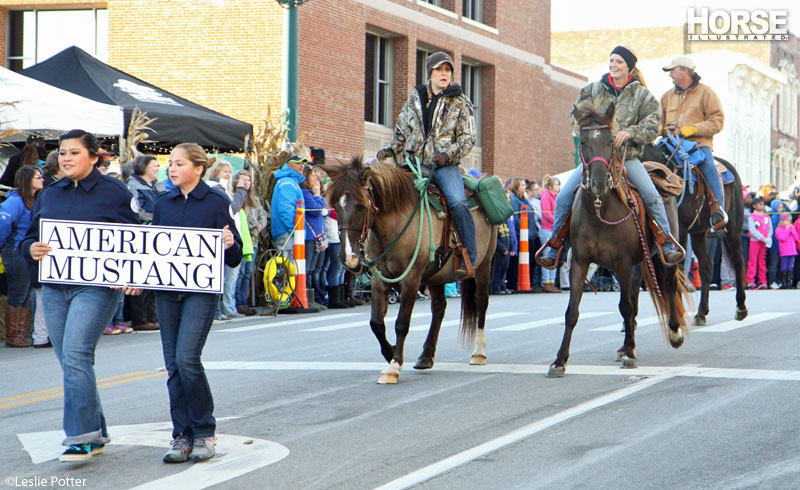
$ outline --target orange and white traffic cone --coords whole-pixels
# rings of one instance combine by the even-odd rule
[[[520,210],[521,215],[521,219],[519,243],[519,257],[518,280],[517,291],[531,291],[529,256],[529,247],[528,210],[527,206],[523,205]]]
[[[693,264],[694,271],[693,276],[693,283],[694,287],[698,289],[701,288],[702,284],[699,272],[699,265],[697,260],[695,257]]]
[[[295,229],[294,231],[293,252],[296,265],[296,279],[294,292],[295,292],[291,306],[293,308],[300,308],[307,309],[308,305],[306,285],[305,237],[304,210],[304,205],[302,200],[298,200],[296,204]]]

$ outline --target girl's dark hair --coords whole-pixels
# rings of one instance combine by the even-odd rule
[[[40,174],[40,170],[34,166],[24,166],[19,168],[15,175],[15,186],[26,208],[32,209],[34,199],[36,194],[31,188],[31,182],[36,175]]]
[[[26,143],[23,148],[22,154],[21,165],[26,166],[34,165],[38,162],[39,158],[39,154],[37,146],[35,137],[32,135],[27,137]]]
[[[132,163],[132,167],[133,171],[136,175],[140,176],[144,175],[147,167],[151,161],[156,160],[155,156],[149,155],[140,155],[135,158]]]
[[[92,134],[80,129],[73,129],[64,134],[59,137],[59,146],[64,140],[75,139],[80,139],[82,144],[87,150],[90,156],[99,158],[95,164],[95,167],[101,166],[104,162],[104,158],[100,151],[100,147],[98,139]]]
[[[45,163],[42,168],[43,175],[48,176],[54,176],[58,173],[59,169],[58,158],[58,151],[55,150],[50,152],[47,156]]]
[[[310,165],[306,165],[303,171],[303,175],[306,179],[299,185],[303,189],[311,190],[309,183],[308,184],[309,179],[308,179],[310,175],[314,170]]]
[[[763,198],[759,196],[753,199],[751,203],[751,211],[754,211],[755,209],[755,205],[758,203],[763,203],[765,202]]]

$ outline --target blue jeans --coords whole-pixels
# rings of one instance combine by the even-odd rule
[[[556,278],[557,271],[555,269],[551,270],[550,269],[542,268],[541,275],[542,283],[554,283]],[[540,243],[546,243],[551,237],[553,233],[551,230],[547,230],[542,227],[539,230],[539,237]]]
[[[239,272],[241,265],[234,267],[230,267],[226,265],[224,275],[224,286],[222,298],[222,307],[221,309],[223,314],[230,315],[237,312],[236,307],[235,293],[237,288]]]
[[[0,255],[5,268],[8,286],[8,306],[17,307],[27,306],[31,291],[31,271],[26,261],[14,245],[14,237],[12,233],[0,251]]]
[[[639,159],[626,160],[625,165],[628,179],[636,186],[648,211],[665,234],[671,233],[670,227],[665,208],[660,196],[647,172]],[[564,220],[572,206],[581,178],[581,167],[575,169],[563,185],[555,200],[553,235],[563,226]],[[669,240],[662,247],[664,253],[674,251],[676,246]],[[549,246],[544,253],[547,257],[556,258],[556,251]]]
[[[306,250],[306,262],[307,286],[313,288],[314,292],[314,298],[308,298],[318,304],[325,304],[325,291],[321,281],[321,275],[325,257],[325,251],[320,252],[316,251],[316,240],[306,240],[305,244]]]
[[[717,171],[715,165],[713,156],[710,148],[706,146],[698,147],[703,152],[705,159],[700,163],[698,165],[713,194],[723,209],[724,207],[722,185]]]
[[[243,259],[240,265],[239,275],[235,292],[235,300],[236,306],[247,306],[250,289],[250,284],[255,268],[255,258],[257,255],[257,250],[254,245],[252,259],[249,263],[243,257]]]
[[[214,405],[210,389],[201,360],[202,351],[212,324],[217,303],[217,294],[156,291],[156,306],[159,319],[163,353],[168,375],[167,384],[170,402],[170,410],[173,426],[173,439],[182,434],[190,438],[207,437],[215,433],[216,423],[213,413]]]
[[[491,267],[492,280],[491,287],[491,291],[499,291],[506,290],[505,280],[509,262],[509,255],[505,255],[498,251],[496,251],[493,257],[493,261]]]
[[[477,258],[477,252],[474,222],[465,195],[461,171],[459,165],[448,165],[450,166],[436,167],[434,181],[446,198],[455,224],[461,239],[468,252],[470,260],[474,265]]]
[[[342,265],[338,258],[338,254],[341,244],[339,243],[329,243],[329,245],[325,252],[325,261],[323,267],[323,271],[325,275],[327,287],[333,287],[342,284],[341,275],[342,269]]]
[[[97,388],[94,369],[95,349],[105,327],[109,324],[123,294],[121,290],[113,290],[106,287],[86,286],[65,286],[55,287],[44,285],[42,292],[45,320],[54,351],[62,368],[63,376],[64,399],[63,427],[67,438],[61,443],[66,446],[92,443],[101,444],[109,442],[105,419]]]

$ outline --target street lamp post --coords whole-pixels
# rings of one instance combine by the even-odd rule
[[[280,6],[288,10],[287,61],[287,77],[286,81],[287,87],[288,138],[293,142],[297,140],[298,84],[298,16],[297,7],[310,0],[276,0]]]

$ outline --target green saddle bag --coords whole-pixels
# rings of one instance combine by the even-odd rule
[[[474,191],[477,196],[486,217],[490,224],[495,225],[505,223],[513,214],[513,209],[507,197],[501,181],[499,177],[492,175],[477,179],[468,175],[462,175],[462,179],[466,187]]]

